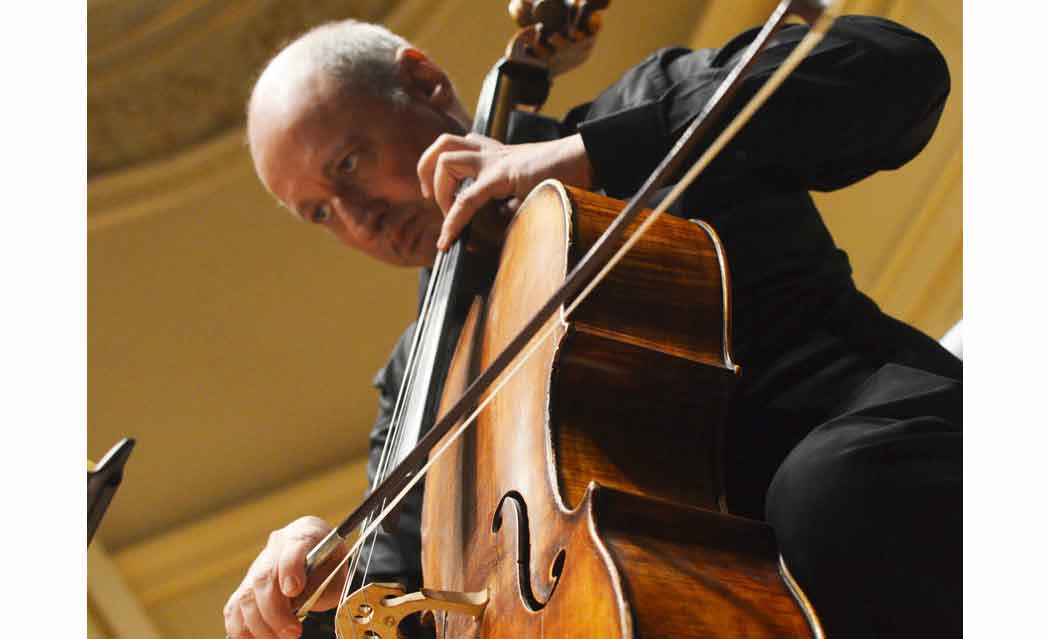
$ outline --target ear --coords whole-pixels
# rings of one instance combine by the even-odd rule
[[[443,70],[418,49],[410,46],[401,46],[395,54],[395,60],[402,86],[411,97],[425,101],[442,110],[448,110],[458,103],[450,80]]]

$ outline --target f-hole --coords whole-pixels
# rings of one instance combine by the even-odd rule
[[[535,612],[544,608],[553,596],[559,582],[565,562],[565,549],[560,549],[552,562],[549,575],[553,582],[547,599],[541,602],[536,596],[532,589],[530,564],[530,549],[529,528],[526,504],[522,496],[516,491],[510,491],[503,496],[498,505],[493,516],[492,529],[493,534],[497,532],[502,528],[502,512],[505,501],[511,503],[515,506],[517,518],[517,566],[519,589],[524,604],[531,610]]]

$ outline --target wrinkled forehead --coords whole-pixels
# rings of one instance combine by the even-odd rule
[[[306,55],[291,47],[277,56],[265,69],[254,87],[249,104],[248,117],[249,141],[254,144],[256,136],[270,134],[277,130],[291,126],[310,116],[323,102],[331,98],[332,82]]]
[[[331,80],[323,73],[294,59],[290,60],[278,57],[264,72],[257,83],[249,105],[247,134],[250,150],[257,174],[271,191],[277,194],[271,181],[274,172],[285,170],[288,162],[295,160],[296,156],[310,152],[311,145],[303,138],[305,132],[322,124],[326,115],[332,113],[337,107],[332,103],[337,94]]]

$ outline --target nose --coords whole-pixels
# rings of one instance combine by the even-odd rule
[[[350,233],[358,239],[369,240],[373,239],[381,230],[381,220],[384,208],[382,202],[361,197],[341,195],[334,198],[333,203],[336,214]]]

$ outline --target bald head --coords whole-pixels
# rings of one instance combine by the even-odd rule
[[[350,19],[318,26],[300,36],[278,53],[266,66],[255,84],[247,106],[247,116],[250,142],[253,122],[262,111],[268,118],[283,116],[282,110],[294,104],[296,95],[315,92],[318,84],[325,83],[346,96],[364,96],[389,101],[392,107],[402,106],[411,100],[410,89],[419,87],[405,86],[421,80],[423,90],[428,90],[427,83],[440,84],[456,118],[469,124],[469,118],[455,96],[454,89],[444,72],[405,39],[382,26]]]
[[[248,141],[256,172],[266,188],[300,219],[320,225],[346,244],[389,263],[418,266],[432,263],[442,218],[438,205],[423,197],[415,167],[421,155],[441,133],[463,133],[470,120],[459,102],[447,74],[420,51],[382,27],[351,21],[326,25],[310,31],[280,52],[266,67],[255,86],[248,108]]]
[[[398,76],[397,54],[399,49],[411,46],[405,39],[378,25],[351,20],[325,24],[308,31],[282,50],[267,64],[254,87],[248,105],[249,127],[260,96],[268,96],[270,102],[287,102],[288,95],[324,77],[331,80],[349,95],[355,94],[388,99],[395,103],[404,102],[405,93]]]

